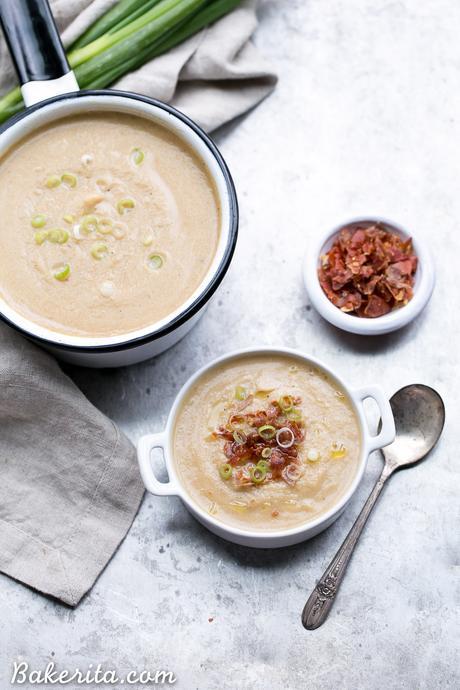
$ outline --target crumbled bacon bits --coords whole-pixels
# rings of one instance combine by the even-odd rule
[[[269,401],[266,407],[252,411],[243,411],[241,402],[230,414],[227,423],[219,427],[214,433],[214,438],[223,441],[223,460],[232,467],[231,478],[236,488],[248,488],[268,482],[281,480],[293,486],[302,475],[304,470],[299,454],[299,450],[305,438],[304,422],[297,406],[302,402],[299,397],[285,396],[283,402],[289,398],[293,404],[289,410],[284,410],[277,400]],[[253,402],[253,395],[248,399]]]
[[[405,240],[382,224],[361,223],[342,229],[328,252],[321,257],[321,265],[318,270],[319,282],[328,299],[342,311],[362,317],[375,318],[407,304],[413,296],[414,277],[417,267],[417,258],[413,251],[411,237]]]

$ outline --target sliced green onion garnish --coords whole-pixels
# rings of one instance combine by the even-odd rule
[[[75,222],[75,218],[74,216],[70,214],[67,214],[63,216],[63,220],[67,223],[69,224],[73,224]]]
[[[144,158],[144,154],[142,150],[139,148],[134,148],[131,153],[131,158],[133,162],[135,165],[139,165],[143,162]]]
[[[272,449],[269,447],[267,447],[263,449],[261,454],[263,458],[268,458],[270,457],[272,453]]]
[[[126,198],[128,199],[123,199],[118,202],[117,205],[118,214],[123,215],[126,211],[134,208],[135,204],[134,200],[132,199]]]
[[[262,483],[265,479],[267,471],[267,470],[263,468],[258,465],[257,465],[250,468],[249,471],[252,482],[256,484]]]
[[[87,235],[97,230],[98,228],[98,218],[94,215],[86,215],[81,219],[80,228],[81,232]]]
[[[151,254],[148,258],[148,262],[149,266],[152,270],[156,270],[160,269],[163,265],[163,258],[158,254]]]
[[[233,433],[233,438],[235,442],[237,445],[241,445],[245,443],[246,441],[246,435],[242,432],[236,429]]]
[[[36,215],[32,217],[31,222],[32,227],[36,228],[40,228],[44,226],[46,223],[46,216],[42,214],[36,214]]]
[[[276,431],[275,427],[271,425],[264,425],[258,428],[258,434],[265,440],[269,440],[275,437]]]
[[[247,397],[247,392],[246,388],[240,385],[237,385],[235,391],[235,399],[241,401],[245,400]]]
[[[103,259],[108,253],[108,248],[106,244],[98,242],[93,245],[91,249],[91,255],[92,255],[94,259],[99,260]]]
[[[108,234],[112,233],[113,229],[113,223],[111,219],[109,218],[103,217],[98,220],[97,225],[97,231],[102,234]]]
[[[233,469],[231,465],[228,463],[223,463],[219,468],[219,472],[222,479],[227,480],[232,476]]]
[[[287,418],[292,421],[299,421],[302,419],[302,415],[301,411],[297,408],[293,407],[290,411],[286,413]]]
[[[34,234],[34,239],[36,244],[41,245],[44,243],[48,236],[48,231],[39,231]]]
[[[48,235],[47,239],[53,243],[64,244],[69,239],[69,235],[67,231],[63,229],[59,228],[55,228],[48,231]]]
[[[145,236],[142,242],[145,247],[150,246],[153,242],[153,235],[150,234]]]
[[[126,233],[125,229],[121,226],[119,225],[115,225],[112,230],[113,235],[117,240],[122,239],[125,237]]]
[[[45,183],[47,187],[51,189],[52,188],[58,187],[61,183],[61,179],[59,176],[55,175],[50,175],[47,179]]]
[[[259,460],[257,464],[257,466],[266,472],[269,470],[270,466],[270,464],[265,460]]]
[[[293,431],[288,427],[281,427],[276,433],[276,440],[279,446],[286,449],[291,447],[295,441],[295,437]]]
[[[285,395],[280,397],[278,402],[280,407],[283,412],[290,412],[293,406],[293,401],[292,396],[288,395]]]
[[[69,264],[64,264],[55,269],[54,274],[53,274],[56,279],[62,282],[67,280],[70,274],[70,268]]]
[[[74,174],[67,172],[61,176],[61,182],[67,186],[67,187],[72,188],[76,187],[77,183],[77,178]]]
[[[108,191],[110,187],[110,183],[106,180],[101,178],[96,180],[96,183],[100,190],[104,192]]]

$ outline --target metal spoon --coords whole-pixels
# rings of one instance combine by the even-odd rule
[[[305,605],[302,614],[302,624],[308,630],[316,629],[324,622],[335,600],[336,595],[359,537],[387,479],[398,469],[412,466],[426,457],[437,442],[443,429],[445,418],[444,404],[440,396],[433,388],[420,384],[414,384],[405,387],[396,392],[390,400],[396,427],[396,437],[394,442],[382,450],[385,460],[382,472],[362,510],[333,560],[325,571]]]

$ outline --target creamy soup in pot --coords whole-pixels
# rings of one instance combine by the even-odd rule
[[[181,138],[163,127],[139,117],[121,114],[88,114],[60,120],[35,132],[6,154],[0,162],[0,206],[2,213],[0,228],[0,297],[19,313],[40,325],[64,334],[84,336],[113,336],[144,328],[168,316],[190,298],[204,279],[216,252],[220,229],[220,211],[217,193],[210,173],[203,162]]]
[[[195,502],[216,518],[231,525],[259,530],[275,530],[294,527],[319,517],[337,504],[355,478],[358,468],[361,448],[359,424],[351,403],[344,391],[322,371],[291,356],[248,355],[218,366],[199,379],[188,393],[178,413],[174,434],[174,458],[182,484]]]

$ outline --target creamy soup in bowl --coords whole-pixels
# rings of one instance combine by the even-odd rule
[[[69,116],[35,131],[0,160],[0,205],[3,210],[0,231],[0,297],[16,311],[42,327],[74,336],[114,336],[139,330],[159,321],[182,305],[201,283],[211,264],[218,244],[221,224],[219,200],[212,177],[205,165],[186,142],[164,127],[136,116],[116,113]]]
[[[211,139],[185,115],[161,102],[135,94],[112,91],[67,93],[26,109],[0,128],[0,196],[5,211],[0,233],[0,318],[63,360],[87,366],[120,366],[147,359],[172,346],[196,324],[226,274],[236,245],[238,226],[238,203],[228,167]]]
[[[145,436],[139,443],[139,462],[146,487],[155,494],[179,494],[193,514],[210,529],[220,535],[242,544],[271,547],[294,543],[314,535],[329,525],[343,510],[360,481],[369,451],[392,442],[394,435],[394,425],[388,401],[377,386],[353,391],[331,371],[315,360],[291,350],[257,350],[242,352],[222,358],[200,372],[184,387],[174,404],[165,434]],[[377,436],[370,436],[361,403],[367,397],[375,398],[381,410],[382,428]],[[170,481],[163,485],[154,477],[149,458],[150,448],[163,446]]]

